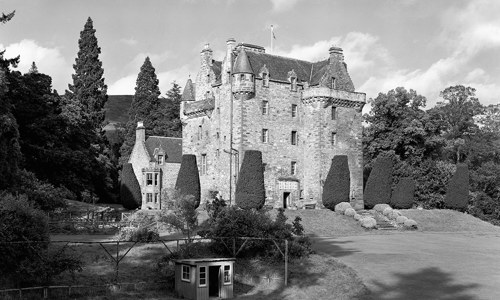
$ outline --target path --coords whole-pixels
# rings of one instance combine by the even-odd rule
[[[462,300],[489,299],[500,299],[500,234],[460,233],[438,233],[406,232],[406,233],[382,235],[365,235],[335,238],[329,237],[314,237],[314,247],[316,251],[330,254],[354,269],[372,292],[373,299],[458,299]]]

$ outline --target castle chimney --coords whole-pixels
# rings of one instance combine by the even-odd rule
[[[136,134],[136,143],[140,143],[145,142],[145,128],[142,121],[140,121],[137,123]]]
[[[330,58],[330,63],[333,63],[334,60],[341,61],[339,62],[344,62],[344,58],[343,51],[341,48],[335,46],[331,46],[329,50]]]
[[[213,52],[210,48],[209,43],[206,43],[202,51],[201,52],[201,64],[204,65],[212,66],[212,56]]]

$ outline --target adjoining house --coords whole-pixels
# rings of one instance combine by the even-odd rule
[[[182,158],[182,138],[154,136],[145,137],[145,129],[142,122],[138,122],[134,147],[130,156],[129,161],[132,165],[136,177],[141,188],[142,200],[142,209],[162,209],[162,199],[168,190],[174,189]]]
[[[234,195],[237,176],[245,150],[262,150],[265,173],[266,205],[285,208],[312,203],[321,204],[322,188],[334,155],[347,155],[350,169],[351,203],[355,208],[363,208],[362,109],[366,101],[366,94],[356,92],[345,63],[342,48],[334,47],[325,50],[326,59],[316,62],[311,62],[269,54],[263,47],[244,43],[237,44],[234,39],[229,39],[226,44],[225,56],[221,62],[212,58],[213,52],[207,44],[201,52],[201,62],[195,83],[188,79],[182,96],[181,109],[181,119],[183,123],[183,154],[195,154],[197,158],[203,198],[210,193],[219,192],[225,200]]]
[[[189,299],[198,300],[208,299],[211,297],[216,297],[220,299],[227,299],[233,297],[233,290],[234,258],[201,258],[199,259],[183,259],[175,260],[175,289],[179,296]]]

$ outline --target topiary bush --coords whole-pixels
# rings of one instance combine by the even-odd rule
[[[333,157],[330,169],[325,181],[323,189],[322,200],[324,206],[330,210],[334,210],[335,205],[342,202],[349,202],[350,186],[350,173],[348,163],[348,159],[347,155],[337,155]]]
[[[135,209],[140,207],[142,203],[141,189],[136,177],[131,163],[127,163],[123,165],[121,176],[120,191],[120,197],[122,205],[127,209]]]
[[[374,218],[370,217],[365,217],[367,218],[361,218],[360,221],[362,227],[369,229],[375,228],[376,226],[376,220]]]
[[[338,204],[334,207],[335,212],[342,214],[344,214],[346,210],[350,208],[352,209],[352,206],[347,202],[342,202]]]
[[[399,224],[403,224],[409,219],[405,216],[399,216],[397,217],[396,218],[396,223]]]
[[[356,212],[353,208],[349,208],[345,210],[344,214],[347,216],[353,216],[357,213]]]
[[[377,204],[373,207],[373,211],[374,210],[380,213],[383,213],[384,210],[388,208],[391,208],[389,204]]]
[[[186,154],[182,156],[181,165],[179,171],[176,183],[175,188],[181,196],[186,196],[191,195],[193,197],[195,208],[198,208],[200,204],[201,194],[200,182],[199,173],[197,165],[196,156],[190,154]]]
[[[238,177],[235,194],[235,202],[237,206],[245,210],[252,209],[261,209],[265,203],[265,197],[264,174],[262,159],[262,151],[248,150],[245,153]]]
[[[412,208],[413,202],[414,202],[415,184],[414,180],[411,178],[405,177],[407,178],[401,178],[394,190],[392,194],[391,201],[391,206],[395,208],[402,209],[407,209]]]
[[[403,222],[405,228],[409,228],[416,229],[417,227],[417,222],[411,219],[408,219],[404,221],[404,224]]]
[[[392,210],[387,216],[389,219],[394,220],[398,217],[402,215],[401,214],[400,212],[396,210]]]
[[[353,217],[355,221],[356,220],[357,221],[361,219],[363,217],[361,215],[356,213]]]
[[[375,160],[374,165],[367,182],[366,187],[364,191],[364,201],[365,207],[370,209],[377,204],[382,203],[390,203],[391,196],[392,180],[392,176],[393,162],[391,158],[387,157],[382,157],[380,156]]]
[[[467,205],[469,201],[469,175],[468,168],[466,164],[457,164],[457,168],[455,173],[448,184],[447,191],[444,201],[445,207],[448,208],[463,211],[467,208]]]
[[[392,213],[393,209],[389,207],[385,209],[384,209],[382,213],[384,216],[388,217],[388,215]]]

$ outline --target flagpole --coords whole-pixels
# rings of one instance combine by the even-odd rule
[[[271,25],[271,37],[270,35],[271,41],[271,53],[273,53],[273,39],[274,35],[273,30],[273,25]]]

